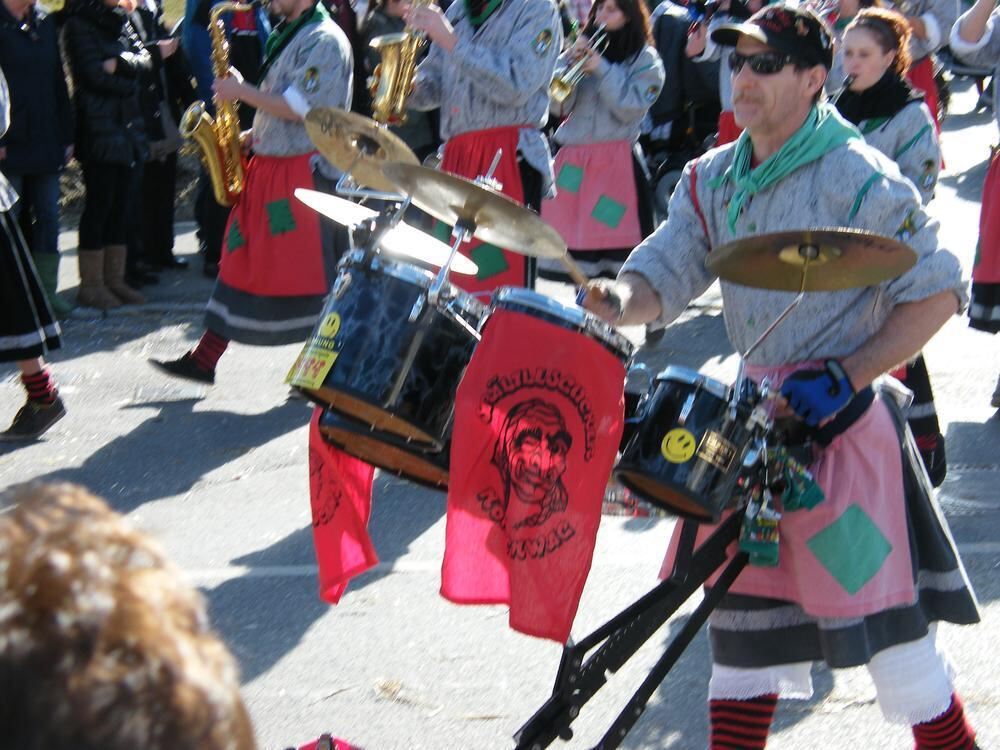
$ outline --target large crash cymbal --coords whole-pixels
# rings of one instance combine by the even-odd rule
[[[449,246],[424,232],[401,221],[382,236],[379,246],[382,251],[403,261],[414,261],[420,264],[440,268],[447,260],[452,250]],[[319,213],[344,226],[351,226],[376,216],[376,211],[337,196],[313,190],[298,188],[293,192],[297,199]],[[470,259],[457,254],[450,268],[451,272],[464,275],[475,275],[479,267]]]
[[[349,173],[359,185],[384,192],[395,191],[395,186],[382,175],[381,166],[387,162],[398,162],[416,165],[419,161],[403,140],[373,120],[349,111],[326,107],[318,107],[310,110],[305,117],[305,126],[310,139],[323,156],[339,169]]]
[[[391,163],[383,165],[383,173],[400,190],[411,197],[413,203],[445,223],[454,226],[461,223],[474,228],[474,236],[478,239],[524,255],[541,258],[559,258],[567,253],[566,245],[558,232],[535,213],[497,191],[460,177],[421,166],[402,163]]]
[[[803,284],[803,273],[805,269],[805,291],[832,291],[875,285],[901,275],[916,263],[916,254],[910,247],[894,239],[852,228],[824,228],[764,234],[735,241],[710,251],[705,266],[722,279],[747,286],[780,291],[799,291]]]

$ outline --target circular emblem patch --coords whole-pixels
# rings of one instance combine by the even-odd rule
[[[665,435],[661,443],[661,453],[666,460],[672,463],[684,463],[691,459],[695,452],[697,445],[697,441],[692,433],[682,428],[675,428]]]

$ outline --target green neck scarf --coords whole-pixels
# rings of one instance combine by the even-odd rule
[[[721,175],[708,181],[709,186],[714,189],[722,188],[728,179],[735,185],[735,192],[729,204],[727,222],[730,233],[735,234],[737,221],[746,202],[751,196],[772,186],[799,168],[820,158],[832,150],[861,135],[855,127],[841,117],[833,107],[823,103],[813,107],[804,123],[780,149],[755,168],[751,168],[752,144],[748,133],[744,131],[736,142],[734,159],[728,169]]]
[[[464,0],[467,17],[474,29],[478,29],[496,10],[501,4],[503,0]]]
[[[283,50],[291,41],[296,34],[306,26],[317,23],[330,18],[329,14],[322,2],[317,2],[312,9],[306,11],[293,21],[279,24],[272,30],[265,43],[265,57],[258,79],[262,83],[267,72]]]

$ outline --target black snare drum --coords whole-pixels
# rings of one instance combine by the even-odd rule
[[[395,435],[372,430],[369,426],[326,408],[320,418],[319,429],[324,439],[347,453],[372,465],[432,489],[447,490],[449,472],[450,432],[443,450],[435,452],[421,452],[411,443]]]
[[[722,512],[735,496],[741,467],[753,434],[746,426],[752,406],[746,398],[739,402],[735,419],[730,419],[729,388],[720,382],[683,367],[670,366],[657,376],[645,403],[639,406],[637,430],[626,445],[613,473],[617,480],[646,500],[675,514],[701,522],[718,522]]]
[[[338,276],[314,331],[288,377],[288,382],[303,391],[310,399],[385,433],[396,435],[428,451],[443,450],[453,417],[455,393],[479,339],[479,329],[486,307],[472,296],[446,282],[436,301],[427,299],[435,275],[417,267],[354,251],[341,260]]]

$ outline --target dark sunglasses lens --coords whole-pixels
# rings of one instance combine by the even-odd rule
[[[786,57],[772,53],[761,53],[753,55],[743,55],[735,51],[730,54],[729,62],[733,73],[739,73],[745,64],[749,64],[752,71],[759,75],[770,75],[779,72],[788,62]]]

